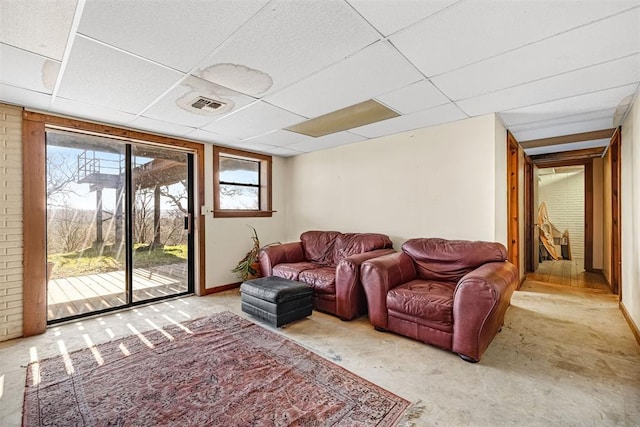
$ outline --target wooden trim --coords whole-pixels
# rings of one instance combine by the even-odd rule
[[[101,135],[134,142],[158,144],[174,148],[188,149],[194,153],[197,165],[194,194],[199,205],[205,204],[205,185],[204,167],[205,163],[204,144],[185,140],[74,119],[33,112],[23,111],[23,143],[24,147],[23,162],[27,167],[23,168],[24,179],[24,226],[25,230],[24,271],[25,294],[24,301],[24,335],[40,333],[46,331],[46,157],[45,126],[58,127],[85,133]],[[198,258],[197,275],[197,283],[193,285],[197,295],[204,295],[206,291],[205,221],[197,205],[194,213],[197,235],[196,241]]]
[[[601,139],[611,138],[615,130],[616,129],[606,129],[581,133],[541,139],[524,141],[519,144],[525,149],[533,148],[556,145],[585,141],[589,141]]]
[[[525,272],[534,272],[534,254],[537,253],[533,248],[538,245],[534,243],[534,232],[536,224],[534,219],[533,192],[533,170],[534,166],[529,158],[525,153],[525,164],[524,183],[525,199],[524,203],[525,237]]]
[[[47,275],[46,252],[46,162],[45,127],[43,122],[33,121],[23,116],[22,130],[23,148],[23,243],[24,247],[23,262],[23,336],[30,336],[46,332],[47,324]]]
[[[622,313],[639,345],[640,345],[640,328],[636,325],[628,311],[622,301],[619,302],[619,307]]]
[[[223,147],[214,146],[213,153],[213,182],[214,204],[213,214],[214,218],[235,218],[258,217],[272,217],[273,210],[272,209],[272,156]],[[219,169],[220,155],[229,156],[260,162],[260,181],[261,185],[260,192],[260,210],[230,210],[220,209],[220,188]]]
[[[622,299],[622,288],[621,284],[622,280],[621,237],[621,228],[620,224],[621,208],[621,202],[620,198],[621,192],[621,152],[620,148],[621,142],[621,128],[618,128],[612,137],[609,149],[611,150],[611,184],[612,220],[611,265],[611,292],[618,295],[620,300]]]
[[[242,283],[243,282],[237,282],[229,284],[206,289],[203,295],[209,295],[214,294],[233,289],[238,288],[239,288]]]
[[[508,260],[512,263],[520,270],[519,235],[519,199],[518,176],[519,144],[513,135],[507,131],[507,168],[508,190],[508,246]]]
[[[532,162],[540,167],[557,167],[551,165],[554,163],[562,162],[581,161],[579,160],[587,161],[593,158],[601,157],[606,147],[595,147],[597,148],[592,148],[562,152],[537,155],[535,156],[531,156]]]
[[[591,272],[593,271],[593,235],[594,231],[593,218],[593,162],[591,161],[585,165],[584,174],[584,244],[584,267],[586,271]]]

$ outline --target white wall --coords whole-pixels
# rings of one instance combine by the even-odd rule
[[[398,249],[405,240],[414,237],[441,237],[445,238],[498,241],[506,245],[507,227],[506,131],[493,114],[456,122],[301,155],[288,159],[288,181],[287,240],[295,240],[301,232],[311,229],[333,229],[345,232],[381,232],[389,235]]]
[[[252,246],[252,232],[248,225],[254,226],[262,245],[276,241],[285,241],[286,211],[286,185],[285,181],[286,167],[286,159],[274,156],[272,167],[272,208],[276,211],[271,218],[215,218],[210,214],[205,217],[205,229],[206,289],[238,282],[239,280],[231,271]],[[205,206],[213,207],[213,149],[212,145],[205,145]]]
[[[637,99],[630,114],[622,125],[621,158],[621,202],[622,266],[622,303],[634,322],[637,329],[640,329],[640,99]]]
[[[569,230],[571,255],[573,259],[584,259],[584,208],[585,204],[584,195],[584,168],[579,172],[560,173],[545,175],[540,175],[539,190],[539,206],[542,202],[546,203],[550,222],[562,233],[566,230]]]
[[[0,341],[22,336],[23,294],[23,248],[22,191],[22,108],[0,104]]]

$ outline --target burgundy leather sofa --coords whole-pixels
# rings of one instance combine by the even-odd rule
[[[360,280],[360,264],[368,259],[393,252],[391,239],[386,235],[373,233],[342,233],[334,231],[307,231],[300,236],[300,241],[265,247],[260,251],[259,258],[262,276],[276,276],[309,284],[313,289],[313,301],[315,309],[336,315],[344,320],[350,320],[366,312],[366,298]]]
[[[470,362],[477,362],[504,323],[504,317],[512,295],[518,283],[518,269],[508,261],[505,247],[500,243],[461,241],[427,238],[410,239],[402,245],[402,252],[397,252],[364,262],[361,267],[361,279],[366,293],[370,321],[377,330],[390,331],[455,352],[463,359]]]

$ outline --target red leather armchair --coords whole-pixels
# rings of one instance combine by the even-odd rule
[[[259,258],[262,276],[276,276],[306,283],[313,287],[313,302],[316,309],[336,315],[343,320],[350,320],[367,312],[366,299],[360,280],[360,266],[365,260],[393,252],[391,239],[386,235],[371,233],[341,233],[333,231],[307,231],[300,236],[300,241],[265,247],[260,251]]]
[[[409,240],[403,244],[401,251],[366,261],[361,265],[361,278],[368,302],[369,320],[377,330],[390,331],[455,352],[465,361],[477,362],[504,323],[504,317],[512,295],[518,283],[518,269],[508,261],[505,247],[499,243],[420,238]]]

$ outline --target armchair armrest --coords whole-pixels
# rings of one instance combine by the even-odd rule
[[[336,291],[336,313],[342,320],[350,320],[360,314],[366,313],[366,297],[360,279],[360,266],[364,261],[394,252],[394,249],[379,249],[371,251],[355,254],[341,260],[336,267],[336,279],[335,283]]]
[[[518,269],[512,264],[508,262],[491,262],[483,265],[466,275],[458,282],[454,294],[453,316],[454,320],[454,329],[452,351],[479,360],[493,338],[503,325],[505,313],[510,304],[510,300],[518,282]]]
[[[375,327],[385,329],[388,327],[388,318],[386,302],[387,293],[391,289],[416,278],[416,271],[413,261],[409,256],[402,252],[396,252],[365,261],[361,266],[360,277],[367,298],[370,323]]]
[[[268,246],[261,249],[259,255],[259,259],[262,276],[271,276],[273,267],[282,263],[292,263],[305,261],[304,251],[301,242],[292,242],[278,245]]]

